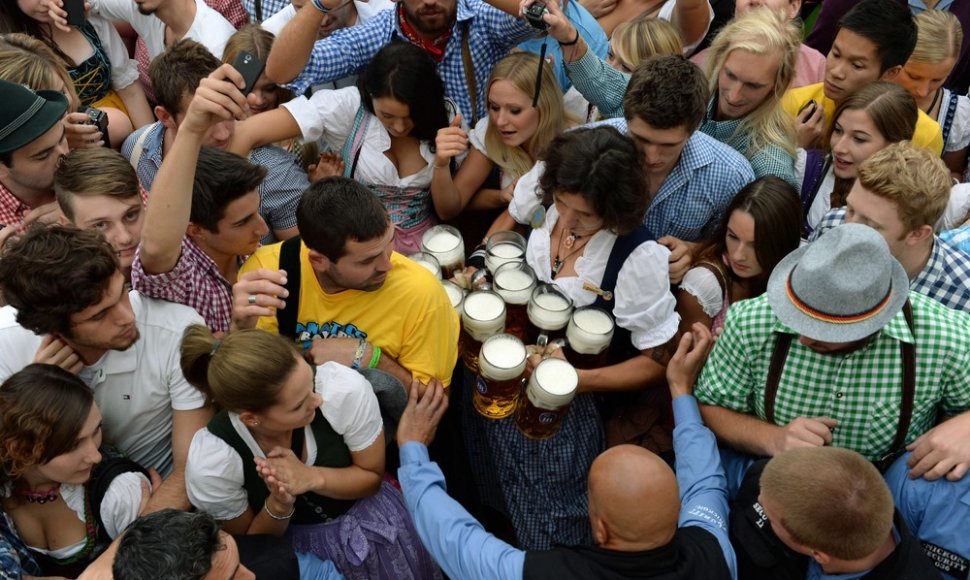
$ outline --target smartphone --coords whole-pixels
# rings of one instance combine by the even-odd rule
[[[67,24],[70,26],[80,27],[84,25],[85,21],[84,0],[63,0],[63,5],[64,9],[67,13]]]
[[[91,124],[97,126],[105,147],[110,147],[110,142],[108,130],[108,118],[106,113],[102,110],[85,106],[79,107],[79,112],[84,113],[89,117]]]
[[[818,103],[813,99],[805,104],[799,111],[797,117],[802,117],[802,113],[808,110],[810,111],[806,118],[809,118],[814,115],[818,107]]]
[[[242,50],[233,61],[232,66],[243,76],[245,83],[243,94],[247,95],[252,92],[265,67],[265,63],[250,53]]]

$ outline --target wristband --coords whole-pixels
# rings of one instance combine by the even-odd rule
[[[380,347],[375,344],[372,346],[373,354],[367,368],[372,369],[376,368],[380,360],[382,352]]]
[[[472,253],[471,253],[466,261],[466,266],[471,266],[477,269],[481,269],[485,268],[486,244],[483,243],[476,247]]]
[[[311,0],[312,5],[321,12],[328,15],[331,11],[331,9],[324,5],[321,0]],[[578,36],[578,31],[577,34]]]
[[[363,357],[366,347],[368,343],[365,339],[361,338],[356,349],[354,357],[351,366],[352,370],[359,370],[361,361]]]
[[[269,517],[275,520],[279,521],[283,521],[288,520],[292,517],[295,512],[295,506],[292,507],[290,512],[283,516],[279,516],[275,514],[270,510],[268,506],[268,502],[264,502],[264,510]]]
[[[580,34],[577,28],[575,37],[572,41],[568,42],[564,42],[560,41],[559,44],[562,46],[572,46],[577,44],[580,38]],[[316,4],[319,0],[313,0]]]

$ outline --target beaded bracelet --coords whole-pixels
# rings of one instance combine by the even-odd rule
[[[287,514],[283,516],[279,516],[273,513],[268,507],[268,503],[264,503],[264,509],[268,516],[275,520],[280,521],[288,520],[292,517],[295,512],[295,506],[292,507],[291,511]]]
[[[324,5],[321,0],[311,0],[311,2],[316,9],[325,14],[329,14],[331,11],[331,9]]]
[[[361,338],[356,349],[354,357],[351,366],[352,370],[360,370],[360,364],[367,346],[367,341],[363,338]]]

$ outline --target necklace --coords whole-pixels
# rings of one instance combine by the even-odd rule
[[[569,258],[584,248],[585,244],[580,245],[564,256],[560,257],[563,245],[568,250],[573,248],[576,244],[576,242],[585,236],[576,233],[571,231],[568,236],[564,236],[566,230],[564,228],[561,232],[556,254],[552,268],[552,273],[553,277],[557,276]]]
[[[18,489],[17,492],[25,498],[29,503],[42,504],[54,501],[58,498],[61,484],[57,483],[55,486],[45,491],[38,491],[25,488]]]
[[[934,97],[931,103],[925,112],[933,118],[931,114],[932,111],[935,107],[942,93],[942,87],[936,90]]]

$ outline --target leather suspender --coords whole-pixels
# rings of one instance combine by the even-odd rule
[[[915,344],[900,341],[900,347],[903,365],[902,370],[903,392],[897,429],[890,454],[902,448],[911,422],[915,395]],[[794,335],[785,333],[778,336],[771,356],[765,389],[765,416],[767,422],[774,423],[775,401],[782,372]],[[903,312],[908,326],[915,339],[915,329],[911,305],[908,299],[903,306]]]
[[[477,85],[469,43],[470,25],[466,24],[463,28],[461,45],[464,73],[472,110],[472,117],[468,126],[472,128],[476,126],[478,118],[477,99]]]

